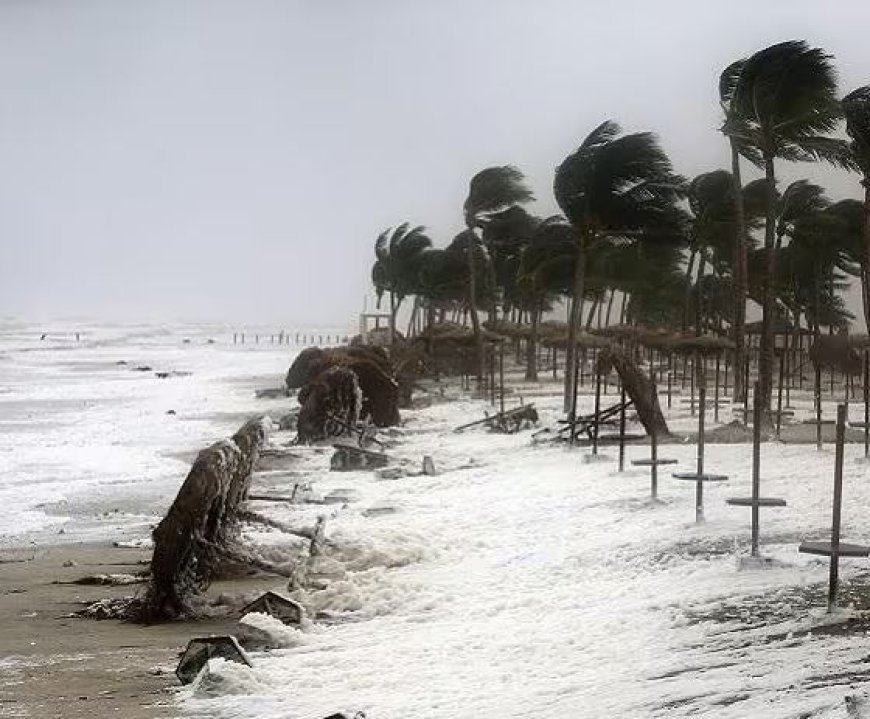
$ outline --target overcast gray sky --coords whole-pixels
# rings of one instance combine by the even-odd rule
[[[659,133],[679,172],[690,175],[728,165],[727,149],[718,131],[716,81],[726,63],[776,41],[802,37],[836,55],[843,92],[870,82],[869,5],[865,0],[833,2],[782,0],[584,2],[580,0],[309,0],[0,0],[0,315],[96,315],[278,321],[289,324],[345,322],[358,312],[368,289],[373,240],[382,228],[406,220],[427,225],[439,245],[461,228],[461,206],[470,176],[488,165],[514,163],[527,173],[539,200],[533,211],[547,215],[555,210],[551,195],[552,169],[602,119],[616,118],[627,131],[650,130]],[[800,166],[783,175],[821,178],[835,198],[858,195],[857,178],[838,171]]]

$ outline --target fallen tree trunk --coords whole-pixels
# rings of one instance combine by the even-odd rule
[[[597,370],[598,374],[607,374],[611,369],[615,369],[626,392],[633,402],[639,418],[647,433],[659,437],[669,436],[670,432],[661,410],[655,385],[641,370],[628,353],[618,347],[609,347],[601,350],[598,355]]]
[[[247,422],[230,440],[223,440],[200,452],[166,515],[153,532],[154,550],[151,563],[152,576],[150,585],[137,612],[138,618],[146,623],[195,615],[191,600],[209,585],[222,558],[238,535],[240,504],[247,496],[254,466],[265,436],[265,425],[260,419]]]

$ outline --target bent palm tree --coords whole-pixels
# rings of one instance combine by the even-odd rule
[[[425,228],[421,226],[411,228],[409,223],[405,222],[394,230],[390,227],[379,235],[375,243],[376,260],[372,268],[372,279],[377,295],[379,305],[385,291],[389,291],[390,301],[390,329],[391,343],[395,342],[395,321],[398,310],[405,296],[417,292],[421,258],[432,245],[431,239],[425,234]]]
[[[846,129],[851,139],[850,149],[853,161],[862,174],[861,184],[864,188],[863,248],[860,255],[862,299],[865,323],[870,332],[870,86],[863,86],[850,93],[841,101],[846,120]]]
[[[479,386],[484,375],[485,359],[483,341],[477,309],[478,305],[477,284],[474,247],[480,243],[475,231],[485,220],[488,215],[504,211],[513,206],[525,203],[535,198],[526,185],[523,173],[515,167],[509,165],[486,168],[475,175],[469,183],[469,191],[463,207],[465,222],[469,233],[466,252],[468,267],[468,300],[477,351],[477,381]]]
[[[555,200],[574,229],[575,266],[570,312],[568,350],[566,360],[564,403],[567,412],[573,392],[574,365],[576,360],[575,343],[579,320],[580,306],[585,290],[588,254],[595,251],[606,238],[619,238],[626,241],[667,237],[671,240],[684,221],[684,214],[675,204],[685,193],[685,180],[673,173],[671,164],[655,136],[649,133],[636,133],[618,137],[621,129],[614,121],[606,121],[592,131],[576,151],[569,155],[556,170],[554,184]]]
[[[827,161],[847,168],[851,163],[846,142],[828,136],[836,127],[842,113],[836,98],[836,75],[829,55],[803,41],[788,41],[761,50],[745,61],[734,79],[729,106],[736,123],[727,132],[740,146],[754,149],[760,157],[760,165],[764,168],[769,197],[765,225],[764,242],[766,266],[763,292],[762,336],[759,373],[760,397],[764,409],[769,409],[772,386],[773,356],[773,284],[776,272],[775,232],[776,228],[776,187],[775,158],[793,161]]]

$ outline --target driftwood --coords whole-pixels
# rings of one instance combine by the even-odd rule
[[[265,428],[262,420],[254,420],[245,424],[231,439],[219,442],[200,452],[166,515],[153,532],[154,549],[151,564],[151,583],[137,613],[139,619],[149,622],[195,615],[191,600],[210,584],[220,561],[238,535],[240,505],[247,495],[254,465],[265,436]]]
[[[331,458],[330,469],[334,471],[350,471],[385,467],[389,462],[389,457],[384,454],[352,446],[334,444],[335,452]]]
[[[538,421],[538,414],[533,404],[528,404],[476,420],[456,427],[453,431],[459,433],[470,428],[483,425],[493,430],[513,433],[522,428]]]
[[[598,356],[597,370],[599,374],[607,374],[611,368],[615,369],[619,376],[626,392],[632,401],[640,421],[649,435],[654,434],[659,437],[669,436],[670,432],[660,407],[654,383],[641,370],[628,353],[616,347],[602,349]]]

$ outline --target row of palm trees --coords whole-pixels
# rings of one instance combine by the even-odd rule
[[[556,169],[553,190],[561,215],[540,219],[524,209],[534,198],[521,172],[512,166],[486,168],[472,178],[463,211],[466,228],[445,248],[435,248],[424,228],[404,224],[377,237],[372,278],[379,297],[389,294],[392,322],[405,297],[415,296],[415,310],[425,307],[430,319],[447,308],[465,310],[475,332],[480,377],[483,373],[484,349],[478,312],[485,311],[492,320],[507,316],[530,323],[529,357],[535,356],[538,323],[560,298],[568,301],[568,337],[564,397],[572,396],[577,333],[605,307],[609,323],[616,295],[620,296],[619,321],[730,334],[735,341],[735,361],[742,366],[745,354],[746,298],[754,299],[762,308],[759,372],[762,401],[770,407],[775,325],[784,318],[819,331],[821,326],[845,327],[851,318],[841,297],[851,275],[860,277],[865,318],[870,326],[870,85],[839,99],[832,57],[800,40],[776,44],[729,65],[720,76],[719,88],[723,117],[721,129],[731,149],[731,169],[703,173],[690,181],[677,174],[655,135],[646,132],[624,134],[613,120],[598,125]],[[824,162],[861,174],[865,200],[830,201],[822,187],[801,179],[779,191],[776,172],[780,162]],[[762,179],[742,182],[746,162],[765,173]],[[835,136],[844,118],[849,140]],[[526,376],[536,378],[532,361]],[[744,393],[738,380],[734,396]]]

